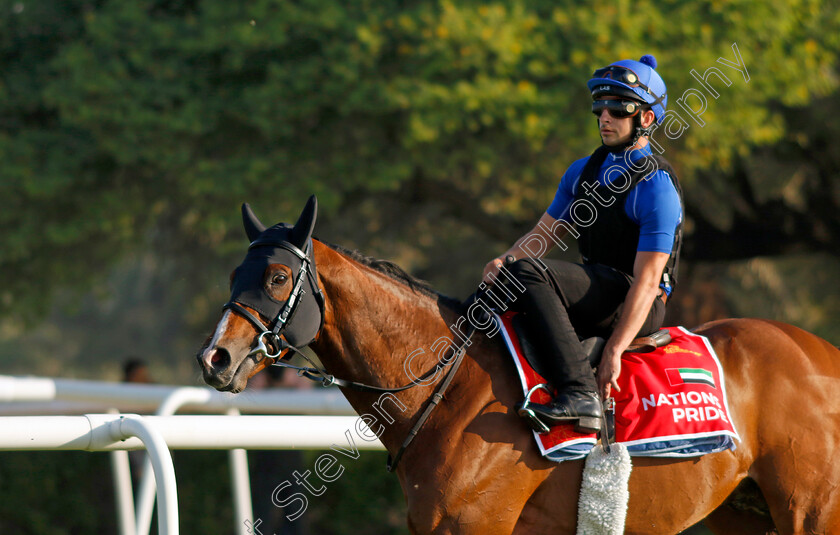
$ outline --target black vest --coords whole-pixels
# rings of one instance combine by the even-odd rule
[[[588,227],[578,224],[580,253],[585,264],[604,264],[632,276],[641,228],[628,217],[624,209],[626,198],[642,179],[658,169],[667,172],[679,196],[681,208],[684,217],[683,194],[676,174],[667,160],[658,155],[646,156],[634,162],[631,167],[623,170],[623,177],[611,182],[617,186],[624,186],[629,180],[629,185],[621,193],[617,193],[599,184],[597,192],[602,199],[616,198],[614,202],[608,206],[604,206],[592,196],[586,194],[587,189],[584,184],[596,185],[598,173],[609,151],[602,145],[590,157],[581,174],[575,194],[575,201],[586,200],[596,207],[594,220]],[[663,273],[663,282],[670,287],[676,283],[682,236],[682,220],[677,226],[671,253]]]

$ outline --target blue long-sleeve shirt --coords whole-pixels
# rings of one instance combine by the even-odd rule
[[[637,251],[661,252],[670,254],[673,246],[676,229],[683,217],[678,193],[667,173],[658,169],[639,183],[627,196],[624,207],[626,215],[641,228]],[[585,157],[574,162],[567,170],[561,179],[553,201],[546,211],[552,218],[570,221],[569,210],[575,198],[581,173],[590,157]],[[597,191],[607,199],[611,194],[606,183],[606,171],[617,164],[626,170],[628,166],[624,153],[609,153],[599,170],[597,179],[599,186]],[[629,155],[630,162],[634,162],[645,156],[652,155],[648,144],[645,148],[632,150]],[[618,177],[619,173],[610,173],[610,177]]]

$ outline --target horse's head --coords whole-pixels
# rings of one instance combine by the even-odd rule
[[[323,299],[318,286],[313,254],[312,235],[317,213],[317,199],[311,196],[295,225],[291,226],[281,223],[269,228],[260,223],[247,204],[242,206],[243,221],[250,244],[246,257],[231,275],[231,296],[213,335],[197,357],[205,382],[219,390],[235,392],[242,391],[251,377],[266,366],[283,357],[289,346],[302,347],[312,342],[323,324]]]

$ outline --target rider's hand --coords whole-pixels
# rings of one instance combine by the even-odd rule
[[[490,276],[492,276],[494,280],[498,276],[500,268],[503,266],[503,257],[498,257],[493,259],[489,262],[485,266],[482,278],[485,283],[491,283]]]
[[[599,392],[603,400],[605,400],[610,397],[612,387],[618,392],[620,391],[617,381],[621,371],[621,356],[622,352],[608,347],[604,351],[602,357],[601,362],[598,368],[597,379]]]

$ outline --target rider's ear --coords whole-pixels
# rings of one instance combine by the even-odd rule
[[[641,124],[642,128],[647,128],[651,126],[655,121],[655,113],[650,109],[646,109],[643,113]]]
[[[314,194],[309,198],[299,218],[291,232],[291,243],[302,249],[310,238],[313,232],[317,216],[317,200]]]
[[[243,221],[247,236],[252,243],[266,228],[255,215],[247,202],[242,205],[242,211]]]

